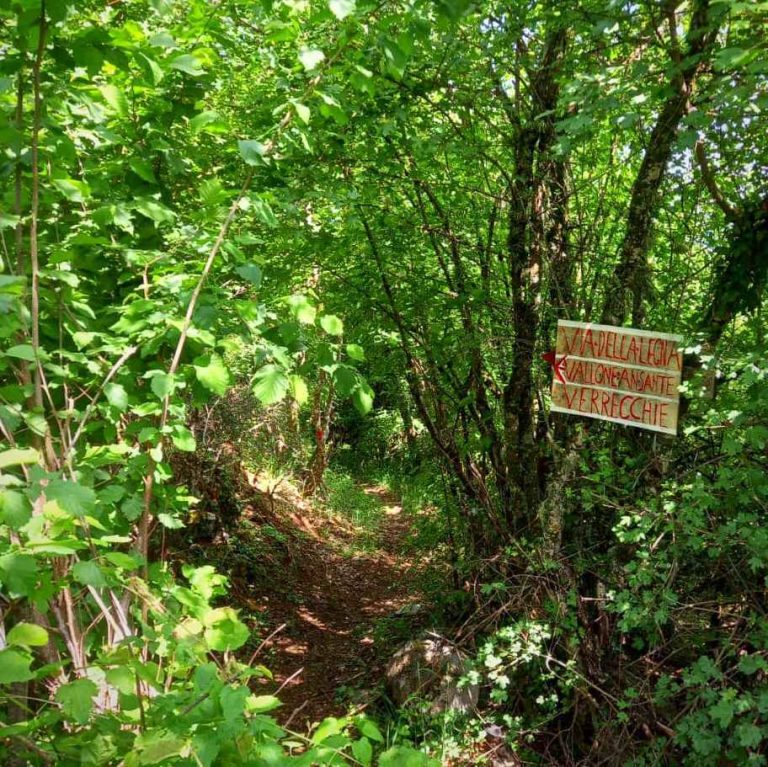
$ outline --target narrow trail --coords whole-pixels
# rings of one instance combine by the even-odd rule
[[[411,528],[411,521],[403,511],[398,499],[386,487],[364,486],[365,493],[377,499],[381,506],[380,524],[375,532],[375,548],[342,547],[329,542],[325,535],[307,542],[315,551],[304,552],[314,564],[297,568],[289,597],[269,597],[269,613],[272,624],[286,626],[268,644],[269,660],[283,705],[277,713],[279,721],[300,729],[327,716],[344,714],[346,705],[336,698],[337,692],[350,687],[376,687],[386,660],[377,646],[374,628],[377,621],[420,599],[417,580],[418,563],[402,555],[402,545]]]

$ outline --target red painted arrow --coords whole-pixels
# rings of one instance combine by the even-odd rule
[[[567,355],[564,355],[558,359],[556,352],[553,350],[542,355],[542,359],[547,362],[552,366],[554,375],[564,385],[568,383],[564,375],[565,369],[565,363],[567,359]]]

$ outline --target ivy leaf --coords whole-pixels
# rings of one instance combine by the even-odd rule
[[[305,70],[310,71],[314,70],[325,58],[323,51],[316,49],[303,48],[299,53],[299,59]]]
[[[93,698],[98,692],[98,688],[94,682],[88,679],[78,679],[58,687],[55,696],[56,700],[60,703],[65,716],[79,724],[84,724],[88,722],[93,703]]]
[[[266,406],[274,404],[282,400],[288,391],[290,382],[283,369],[278,366],[273,364],[263,366],[256,374],[255,379],[252,389],[254,395]]]
[[[340,20],[342,20],[351,14],[355,12],[356,6],[355,0],[329,0],[329,7],[333,14]]]
[[[21,622],[17,624],[8,632],[7,641],[8,645],[16,645],[25,647],[42,646],[46,646],[49,640],[48,632],[42,627],[35,624]]]
[[[324,315],[320,320],[320,324],[324,331],[330,335],[339,336],[343,334],[343,323],[341,319],[334,315]]]
[[[194,368],[198,381],[206,388],[219,396],[224,396],[231,385],[231,381],[229,372],[218,355],[213,354],[206,357],[200,357],[195,360]]]
[[[30,669],[32,658],[28,653],[12,649],[0,650],[0,684],[10,684],[26,681],[32,679],[34,675]]]

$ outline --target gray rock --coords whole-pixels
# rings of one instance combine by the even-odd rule
[[[387,667],[385,676],[388,692],[395,703],[402,707],[411,697],[429,701],[431,713],[440,713],[450,710],[466,711],[476,706],[479,692],[478,685],[466,684],[459,687],[459,680],[469,671],[466,660],[454,645],[442,638],[411,640],[396,652]]]

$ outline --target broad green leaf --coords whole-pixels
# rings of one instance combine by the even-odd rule
[[[0,684],[10,684],[27,681],[33,678],[34,674],[30,670],[32,658],[28,653],[13,649],[0,650]]]
[[[292,313],[296,320],[303,324],[314,324],[316,316],[316,309],[309,301],[305,295],[293,295],[288,298],[288,303]]]
[[[76,203],[83,203],[90,197],[91,193],[90,187],[86,182],[74,179],[68,178],[66,179],[53,179],[54,186],[69,200]]]
[[[289,377],[290,381],[290,387],[291,395],[293,398],[300,406],[305,404],[308,400],[309,394],[306,382],[301,376],[293,374]]]
[[[298,102],[294,102],[293,105],[297,115],[304,124],[308,124],[310,122],[311,114],[309,107],[302,103]]]
[[[159,373],[151,377],[151,388],[154,394],[161,400],[163,400],[172,395],[175,389],[175,378],[172,374],[164,373]]]
[[[440,767],[440,762],[436,759],[432,759],[425,754],[410,747],[406,746],[394,746],[380,755],[378,763],[380,767]]]
[[[170,223],[174,221],[175,217],[175,213],[170,209],[156,200],[149,198],[140,198],[132,202],[133,209],[150,219],[158,224]]]
[[[364,716],[360,716],[355,719],[355,723],[360,733],[370,740],[381,743],[384,743],[384,738],[379,728],[373,720]]]
[[[320,318],[320,324],[324,331],[331,335],[339,336],[343,334],[343,323],[341,319],[334,315],[325,315]]]
[[[333,377],[338,393],[343,397],[349,396],[359,385],[359,380],[357,372],[352,368],[346,365],[337,365],[333,373]]]
[[[252,390],[255,396],[266,406],[274,404],[282,400],[288,391],[290,382],[284,370],[278,366],[273,364],[268,364],[261,368],[256,374]]]
[[[346,352],[350,359],[357,361],[365,361],[365,354],[363,349],[360,345],[354,344],[346,344]]]
[[[104,390],[105,395],[110,405],[122,412],[128,409],[128,396],[126,390],[121,384],[109,383],[105,385]]]
[[[276,697],[272,695],[262,695],[258,696],[251,696],[247,702],[247,710],[253,713],[265,713],[281,706],[282,702]]]
[[[209,110],[200,113],[190,120],[190,128],[194,134],[210,131],[215,132],[225,127],[224,121],[218,112]]]
[[[253,166],[263,165],[266,149],[265,145],[258,141],[254,140],[239,140],[238,145],[239,151],[242,158],[246,164]]]
[[[113,84],[108,84],[100,87],[101,94],[113,111],[117,113],[120,117],[124,118],[128,116],[130,107],[125,94]]]
[[[106,581],[100,568],[96,562],[92,560],[86,560],[75,563],[72,569],[72,574],[75,580],[84,585],[99,588],[106,585]]]
[[[174,69],[195,77],[204,74],[201,60],[192,54],[183,54],[175,57],[170,61],[169,66]]]
[[[319,744],[334,735],[341,733],[345,724],[345,720],[341,720],[335,717],[328,717],[321,722],[311,739],[313,743]]]
[[[60,686],[56,691],[55,698],[61,706],[66,718],[83,725],[88,722],[93,705],[93,699],[98,692],[98,687],[94,682],[88,679],[79,679]]]
[[[351,14],[355,12],[356,6],[355,0],[329,0],[329,7],[333,14],[340,20],[342,20]]]
[[[316,49],[303,48],[299,53],[299,59],[305,70],[310,71],[314,70],[325,58],[323,51]]]
[[[12,466],[23,465],[28,465],[38,463],[40,459],[40,455],[36,449],[32,448],[25,448],[23,449],[15,448],[0,452],[0,469],[4,469]]]
[[[131,158],[129,161],[129,166],[133,172],[143,180],[149,183],[156,183],[156,180],[152,166],[148,161],[137,158]]]
[[[7,637],[7,644],[13,646],[13,645],[29,647],[40,646],[45,646],[49,640],[48,632],[42,627],[35,624],[21,622],[9,630]]]
[[[193,433],[188,427],[178,424],[173,427],[172,438],[172,442],[177,449],[187,452],[194,452],[196,448],[196,441]]]
[[[5,356],[6,356],[18,359],[22,359],[33,363],[36,359],[34,348],[28,344],[19,344],[11,347],[4,352]]]
[[[231,385],[231,381],[229,372],[218,355],[213,354],[208,357],[200,357],[195,360],[194,368],[198,381],[206,388],[219,396],[224,396]]]
[[[31,505],[25,495],[18,491],[7,488],[0,488],[0,524],[6,525],[13,530],[17,531],[29,521],[32,512]]]
[[[373,749],[370,742],[367,738],[362,738],[352,743],[352,753],[356,760],[366,767],[367,767],[372,763],[373,753]]]
[[[366,384],[361,383],[352,393],[352,399],[355,407],[363,416],[369,413],[373,406],[374,394],[373,390]]]
[[[223,607],[210,610],[203,618],[203,622],[206,627],[204,633],[204,638],[210,649],[220,651],[235,650],[242,646],[248,639],[250,633],[247,627],[238,619],[236,611],[228,607]]]
[[[5,590],[13,597],[18,596],[30,596],[37,588],[38,571],[36,561],[31,555],[11,553],[0,557],[0,581],[5,586]]]
[[[180,756],[186,747],[186,739],[165,730],[151,730],[137,736],[134,747],[138,754],[138,765],[155,765],[174,757]],[[168,761],[169,765],[174,763]]]
[[[262,270],[256,265],[251,263],[247,263],[236,268],[236,273],[245,280],[252,283],[257,288],[260,286],[262,278]]]
[[[49,482],[45,489],[45,494],[48,500],[54,500],[62,510],[76,517],[82,517],[92,514],[95,508],[97,498],[93,489],[85,487],[72,480],[54,479]]]

